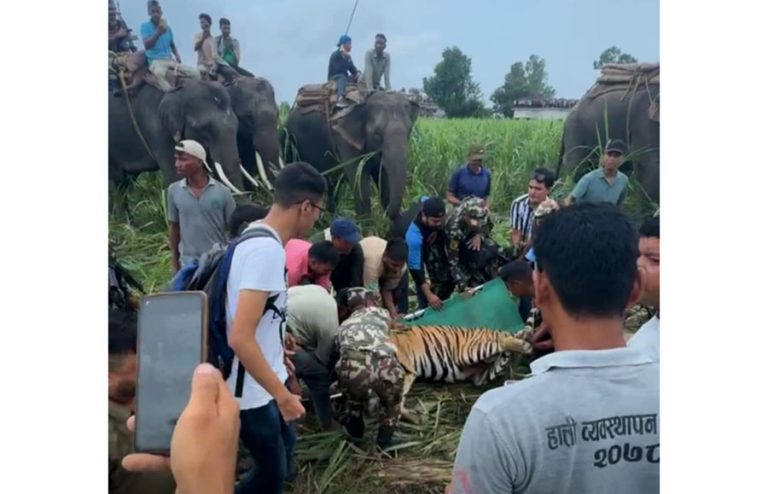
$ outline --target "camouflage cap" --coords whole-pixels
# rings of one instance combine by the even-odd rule
[[[460,205],[462,212],[469,217],[470,221],[474,221],[482,225],[486,223],[488,219],[488,211],[484,200],[477,197],[468,197]]]
[[[558,203],[554,199],[548,198],[538,206],[534,212],[534,217],[539,218],[547,215],[559,209]]]
[[[469,149],[468,155],[468,159],[471,161],[476,160],[480,160],[484,159],[485,151],[484,145],[476,144],[472,144]]]
[[[376,292],[364,287],[351,287],[346,289],[346,300],[345,300],[347,307],[355,307],[369,303],[378,303]]]

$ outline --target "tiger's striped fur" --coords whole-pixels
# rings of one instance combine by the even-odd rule
[[[508,366],[512,353],[529,353],[533,350],[529,343],[508,333],[489,329],[469,329],[442,325],[412,326],[405,330],[391,332],[391,340],[397,348],[397,358],[406,371],[406,392],[416,378],[452,383],[466,380],[472,376],[476,385],[491,380]],[[477,368],[482,365],[488,365],[487,369],[479,373]]]

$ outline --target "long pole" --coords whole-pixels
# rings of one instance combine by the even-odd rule
[[[358,3],[359,0],[355,0],[354,6],[347,26],[345,31],[344,34],[347,35],[353,19]]]

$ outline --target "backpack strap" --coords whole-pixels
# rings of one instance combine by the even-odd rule
[[[226,268],[226,275],[219,278],[224,280],[222,288],[223,297],[226,297],[226,286],[232,258],[237,245],[246,240],[257,238],[271,237],[282,246],[282,241],[269,229],[263,226],[256,224],[245,231],[236,239],[230,245],[231,251],[223,261],[227,263]],[[242,397],[245,374],[245,368],[238,359],[238,362],[234,396],[238,398]],[[273,296],[268,298],[262,314],[262,319],[270,309],[280,314],[275,303],[278,296]],[[282,324],[281,326],[281,338],[282,336]]]

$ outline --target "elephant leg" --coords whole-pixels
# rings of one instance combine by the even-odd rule
[[[584,145],[576,145],[568,150],[564,157],[565,169],[569,170],[575,182],[592,169],[595,163],[592,163],[593,150]]]

